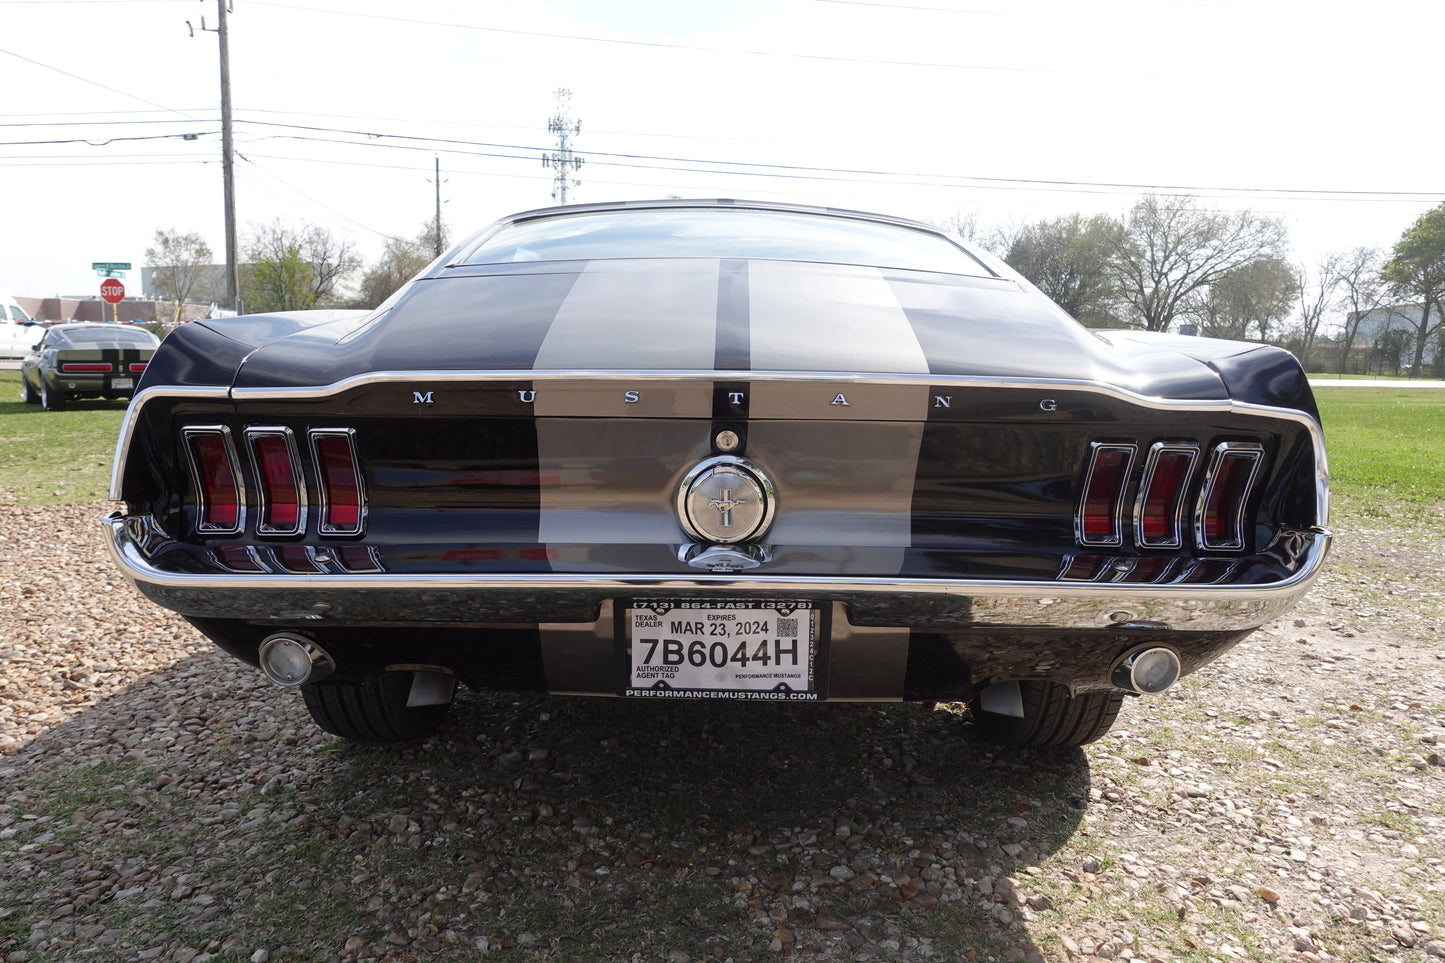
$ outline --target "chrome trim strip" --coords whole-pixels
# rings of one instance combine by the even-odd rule
[[[248,426],[244,429],[248,452],[257,483],[258,497],[258,511],[257,534],[263,536],[293,536],[306,531],[308,512],[307,492],[293,431],[287,426]],[[256,443],[261,438],[280,437],[287,448],[293,485],[297,492],[297,521],[289,527],[267,526],[268,491],[265,473],[257,453]]]
[[[150,565],[120,512],[104,518],[107,547],[122,573],[162,604],[191,601],[208,612],[245,613],[226,616],[278,620],[322,600],[338,605],[338,616],[344,616],[344,604],[372,598],[382,599],[386,619],[446,619],[449,606],[464,607],[498,593],[529,594],[531,609],[567,593],[589,593],[596,598],[720,592],[749,592],[782,595],[801,593],[858,600],[916,597],[954,600],[968,619],[957,628],[981,624],[1111,628],[1114,614],[1127,611],[1133,620],[1148,619],[1191,631],[1253,629],[1286,611],[1317,577],[1333,534],[1318,529],[1298,572],[1285,581],[1264,585],[1153,584],[1110,582],[1007,581],[716,574],[643,574],[626,576],[577,574],[475,575],[336,574],[332,575],[198,575],[162,571]],[[401,612],[404,603],[414,603],[419,615]],[[919,605],[906,604],[907,614],[921,613]]]
[[[478,369],[462,371],[371,371],[322,386],[303,388],[248,388],[153,386],[136,395],[128,408],[118,444],[110,498],[120,502],[119,478],[123,477],[123,457],[142,407],[153,398],[173,396],[230,398],[234,402],[264,400],[312,399],[334,395],[374,383],[425,381],[429,383],[504,381],[540,383],[587,379],[612,382],[637,382],[690,380],[717,381],[735,373],[712,370],[619,370],[603,371],[583,369],[556,371]],[[937,376],[925,373],[878,375],[832,372],[748,371],[747,380],[853,384],[949,386],[1031,390],[1068,390],[1099,394],[1150,409],[1231,413],[1275,418],[1300,423],[1310,434],[1316,457],[1316,510],[1319,526],[1328,526],[1328,466],[1321,423],[1303,411],[1222,400],[1182,400],[1143,395],[1103,382],[1068,379],[1008,378],[989,376]]]
[[[1199,446],[1191,442],[1155,442],[1150,448],[1134,509],[1134,527],[1136,544],[1141,547],[1176,549],[1182,547],[1184,514],[1186,501],[1185,495],[1191,483],[1199,454]],[[1161,457],[1167,453],[1187,454],[1189,461],[1183,472],[1181,480],[1173,495],[1172,522],[1172,534],[1161,540],[1150,540],[1145,537],[1143,524],[1146,499]]]
[[[367,517],[366,493],[355,441],[356,430],[348,428],[312,428],[307,433],[308,443],[317,474],[319,501],[318,533],[324,536],[355,536],[363,533]],[[317,446],[320,439],[338,437],[344,440],[350,456],[358,503],[358,512],[356,525],[343,527],[330,523],[329,488],[322,459]]]
[[[211,535],[234,535],[245,531],[247,506],[245,481],[240,469],[239,457],[229,427],[222,425],[194,425],[184,427],[181,432],[183,448],[196,494],[196,529],[199,533]],[[234,526],[224,527],[206,522],[208,493],[190,440],[199,437],[220,437],[234,479],[237,501],[237,520]]]
[[[1264,454],[1262,447],[1254,443],[1232,442],[1222,442],[1213,447],[1210,461],[1195,509],[1194,524],[1196,543],[1202,550],[1217,551],[1236,551],[1245,548],[1244,519],[1245,508],[1252,495],[1259,476]],[[1205,535],[1205,513],[1221,468],[1226,458],[1244,457],[1249,459],[1249,468],[1233,518],[1229,526],[1233,533],[1233,537],[1213,544]]]
[[[129,451],[140,409],[151,398],[174,397],[228,399],[230,392],[229,388],[218,387],[156,386],[145,389],[133,396],[124,416],[122,427],[117,440],[108,492],[109,501],[122,501],[122,485],[126,455]]]

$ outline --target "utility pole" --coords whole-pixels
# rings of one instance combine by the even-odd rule
[[[560,87],[556,92],[558,103],[558,111],[549,122],[548,131],[557,137],[557,144],[554,150],[542,157],[543,166],[555,170],[552,195],[554,202],[563,205],[568,204],[568,188],[580,186],[580,181],[571,177],[584,163],[584,158],[572,156],[571,138],[580,134],[581,122],[571,120],[569,108],[571,90]]]
[[[434,158],[435,162],[435,178],[436,200],[434,232],[434,257],[440,257],[443,252],[443,240],[442,236],[440,178],[439,155]]]
[[[226,290],[225,304],[232,310],[240,311],[239,287],[239,270],[234,192],[233,135],[227,16],[229,12],[229,0],[218,0],[219,25],[214,30],[206,27],[202,16],[200,30],[218,33],[221,92],[224,214],[225,218],[226,252],[225,278]],[[193,38],[195,30],[190,21],[186,22]]]
[[[234,310],[239,311],[239,272],[234,185],[232,110],[228,38],[228,0],[218,0],[218,31],[221,90],[222,132],[224,199],[226,243],[226,303]]]

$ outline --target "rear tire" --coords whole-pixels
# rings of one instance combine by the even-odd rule
[[[412,671],[375,672],[362,683],[327,681],[302,685],[301,689],[307,709],[318,726],[329,733],[357,742],[384,743],[412,740],[432,734],[444,724],[450,704],[408,707],[407,702],[413,680]]]
[[[40,402],[45,411],[56,411],[63,410],[65,406],[65,397],[63,392],[51,390],[42,378],[40,392]]]
[[[1027,680],[1018,682],[1025,715],[1021,718],[979,710],[971,704],[970,711],[981,735],[989,741],[1008,747],[1023,748],[1075,748],[1097,740],[1108,732],[1119,712],[1125,695],[1120,692],[1089,692],[1071,696],[1067,688],[1056,683],[1037,680]]]
[[[21,386],[21,399],[26,404],[35,405],[40,403],[40,397],[34,390],[28,381],[24,378],[24,374],[22,371]]]

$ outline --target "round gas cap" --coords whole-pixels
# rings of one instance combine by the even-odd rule
[[[726,544],[744,541],[760,535],[770,523],[775,506],[772,484],[764,473],[754,465],[739,458],[722,456],[701,462],[684,479],[678,498],[678,512],[681,523],[690,536],[701,542]]]

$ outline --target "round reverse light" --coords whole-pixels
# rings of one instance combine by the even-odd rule
[[[1179,678],[1181,671],[1180,659],[1172,649],[1160,646],[1151,646],[1136,649],[1126,654],[1115,667],[1110,680],[1117,686],[1141,694],[1158,694],[1170,688]]]
[[[316,681],[329,675],[333,668],[333,662],[324,650],[308,639],[288,634],[277,634],[269,637],[261,643],[258,654],[261,667],[266,676],[274,682],[283,686],[292,687]]]
[[[684,479],[678,497],[679,520],[690,536],[700,542],[726,544],[744,541],[760,535],[771,521],[775,505],[772,485],[765,474],[753,464],[732,456],[719,456],[700,463]]]

